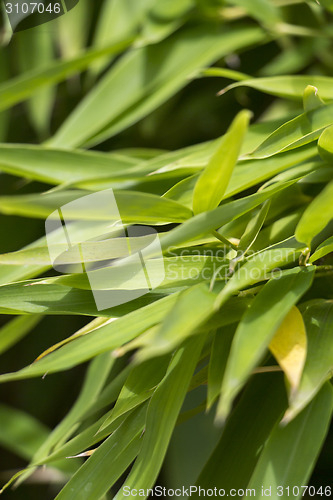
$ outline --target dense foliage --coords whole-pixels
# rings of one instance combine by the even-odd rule
[[[83,499],[126,498],[124,487],[146,490],[158,483],[171,488],[199,484],[202,488],[255,489],[260,499],[263,485],[277,499],[279,488],[294,487],[292,499],[313,494],[305,490],[327,436],[333,409],[333,391],[330,379],[333,368],[333,222],[333,42],[332,3],[328,0],[108,0],[96,2],[81,1],[71,12],[45,25],[11,35],[4,19],[0,57],[0,146],[2,242],[0,260],[0,311],[3,319],[0,331],[1,387],[10,387],[0,407],[0,445],[25,460],[18,464],[8,455],[16,474],[9,474],[6,462],[2,484],[46,481],[54,486],[46,492],[39,485],[31,498]],[[135,300],[98,311],[86,273],[63,273],[53,270],[43,224],[50,214],[74,200],[112,187],[124,225],[150,226],[159,232],[163,259],[150,251],[158,286]],[[110,246],[102,233],[90,243],[90,261],[95,264],[110,259]],[[99,225],[101,214],[87,205],[78,216]],[[144,289],[141,276],[136,275],[121,288]],[[328,496],[326,476],[316,487],[317,495]],[[52,242],[57,246],[59,234],[55,231]],[[88,239],[78,231],[78,241]]]

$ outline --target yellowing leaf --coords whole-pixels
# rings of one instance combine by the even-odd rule
[[[269,345],[269,348],[284,372],[290,384],[292,394],[298,388],[303,370],[305,362],[307,350],[307,339],[304,322],[301,314],[295,305],[290,311],[279,328]]]
[[[89,450],[85,452],[76,455],[70,456],[66,457],[68,458],[74,458],[85,457],[89,457],[95,452],[97,448],[91,450]]]

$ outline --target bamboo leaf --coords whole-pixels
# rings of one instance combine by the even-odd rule
[[[303,98],[304,89],[309,85],[318,88],[322,98],[326,100],[333,100],[332,79],[331,77],[316,75],[305,75],[283,76],[279,76],[251,79],[237,82],[226,87],[222,93],[224,93],[236,87],[247,86],[268,94],[286,98],[301,99]]]
[[[251,210],[258,206],[278,192],[292,185],[296,181],[291,181],[284,183],[279,183],[260,192],[223,205],[211,211],[199,214],[187,221],[180,227],[175,228],[165,235],[160,238],[162,249],[164,250],[189,241],[196,237],[200,236],[220,227],[231,221],[235,220]]]
[[[283,421],[287,422],[294,418],[311,400],[318,392],[325,382],[331,377],[333,366],[333,345],[331,333],[332,315],[332,302],[318,299],[308,303],[304,306],[303,315],[307,331],[308,343],[308,348],[306,360],[300,384],[297,391],[292,394],[290,400],[290,406]]]
[[[126,470],[137,455],[141,447],[141,437],[144,427],[145,418],[147,410],[145,405],[129,416],[121,426],[105,441],[99,446],[91,456],[66,485],[57,496],[56,499],[61,500],[72,499],[73,495],[79,500],[94,500],[103,496]]]
[[[128,303],[101,311],[98,310],[92,293],[88,286],[86,290],[82,290],[67,286],[56,284],[52,284],[52,278],[50,283],[41,284],[37,281],[28,281],[21,283],[15,283],[0,286],[0,310],[2,314],[60,314],[64,315],[69,314],[76,314],[90,316],[101,316],[102,312],[104,317],[117,318],[126,314],[136,308],[148,304],[153,301],[160,298],[162,294],[156,294],[152,293],[139,298],[134,302]]]
[[[295,235],[298,241],[303,242],[310,248],[313,238],[322,231],[333,218],[333,207],[331,202],[333,195],[333,181],[327,185],[317,197],[312,201],[303,214],[296,228]]]
[[[230,410],[232,402],[250,375],[252,371],[262,359],[269,344],[289,311],[309,288],[313,279],[313,269],[304,269],[296,268],[287,272],[278,280],[271,279],[256,297],[251,306],[240,321],[234,337],[221,389],[221,396],[218,404],[217,415],[218,420],[225,419]]]
[[[165,374],[171,357],[168,354],[167,356],[161,357],[143,363],[137,366],[134,366],[123,387],[111,414],[102,425],[101,430],[105,428],[118,418],[120,416],[139,405],[151,397],[156,387],[161,381]]]
[[[240,400],[226,423],[220,440],[201,473],[196,484],[206,489],[218,487],[229,491],[233,488],[242,489],[246,488],[257,463],[263,446],[271,432],[273,427],[280,419],[287,405],[283,381],[280,373],[268,373],[253,376],[245,388]]]
[[[303,103],[304,111],[307,112],[311,111],[315,109],[324,105],[324,103],[321,99],[318,94],[318,89],[313,86],[309,85],[305,88],[303,98]]]
[[[35,70],[11,80],[5,82],[0,85],[0,111],[7,109],[31,97],[37,91],[41,88],[54,85],[65,79],[69,76],[84,70],[97,59],[110,54],[117,54],[121,52],[131,45],[134,39],[129,39],[106,48],[88,51],[70,61],[56,61],[46,69],[41,69]]]
[[[249,43],[257,43],[263,40],[265,36],[262,31],[256,28],[239,29],[235,26],[229,31],[225,29],[221,33],[209,24],[193,28],[186,28],[158,44],[133,50],[120,59],[86,97],[61,127],[48,144],[53,146],[72,147],[97,144],[120,132],[145,116],[168,99],[187,84],[189,78],[198,70],[231,51],[238,50]],[[167,58],[161,57],[161,54],[168,54]]]
[[[234,325],[217,330],[215,333],[211,351],[208,374],[207,409],[210,409],[213,404],[218,397],[220,393],[223,378],[229,354],[232,341],[235,331]]]
[[[1,445],[9,449],[25,459],[30,459],[38,448],[42,444],[49,434],[49,430],[45,426],[30,415],[22,411],[0,404],[0,411],[1,424],[0,429],[0,439]]]
[[[227,188],[239,155],[244,136],[246,132],[251,115],[251,113],[245,110],[238,114],[230,126],[227,132],[222,138],[219,146],[199,178],[194,189],[193,198],[193,210],[195,214],[216,208],[221,201]]]
[[[270,343],[269,348],[285,374],[290,386],[291,395],[297,391],[301,378],[305,362],[307,351],[307,339],[304,322],[301,314],[295,305],[286,316]]]
[[[231,179],[223,198],[226,199],[270,178],[270,177],[311,158],[316,156],[317,152],[314,146],[306,146],[260,160],[244,160],[238,162],[233,172]],[[164,196],[175,200],[190,208],[192,207],[193,190],[197,181],[197,174],[184,179],[172,187]]]
[[[323,442],[327,433],[333,410],[333,394],[331,385],[327,383],[308,407],[292,422],[285,427],[276,426],[269,437],[259,460],[248,487],[250,489],[254,488],[259,493],[258,498],[265,498],[270,491],[287,491],[286,488],[296,485],[293,491],[294,498],[299,499],[304,496],[304,489],[299,485],[306,485],[309,479]],[[270,467],[266,467],[269,462]]]
[[[230,3],[245,9],[248,14],[258,20],[264,25],[268,26],[273,30],[275,26],[281,20],[280,16],[280,12],[278,8],[272,3],[268,0],[230,0]]]
[[[324,160],[329,162],[330,163],[332,162],[333,158],[333,126],[331,125],[324,130],[320,136],[318,142],[318,150],[320,155]]]
[[[94,151],[89,151],[52,149],[41,146],[14,144],[0,144],[0,168],[4,172],[26,178],[52,184],[75,184],[80,186],[80,182],[87,181],[92,178],[116,178],[114,179],[128,178],[131,174],[131,169],[140,163],[136,160],[127,156],[116,153],[102,153]]]
[[[42,316],[34,315],[26,316],[18,317],[10,321],[3,326],[0,330],[0,355],[6,351],[18,342],[25,336],[30,333],[33,328],[42,320]]]
[[[54,352],[32,365],[28,366],[20,371],[0,376],[0,381],[6,381],[41,376],[48,372],[49,373],[66,369],[88,360],[99,354],[113,350],[130,341],[149,328],[161,321],[168,312],[177,299],[179,294],[175,293],[156,302],[145,307],[138,308],[138,309],[113,322],[107,324],[88,335],[82,337]]]
[[[136,356],[138,362],[171,351],[183,342],[190,336],[214,314],[214,304],[216,296],[214,293],[210,292],[205,282],[190,288],[180,293],[177,301],[160,327],[150,339],[149,345],[143,348]]]
[[[134,488],[146,490],[154,485],[163,462],[166,451],[183,402],[194,370],[201,352],[204,340],[204,336],[200,336],[202,337],[188,340],[183,347],[177,351],[172,360],[166,375],[159,385],[151,399],[147,414],[146,427],[141,450],[128,478],[122,488],[118,493],[115,498],[120,500],[126,497],[125,493],[127,488]],[[147,498],[148,494],[142,497]]]
[[[317,247],[316,251],[310,256],[309,262],[312,263],[333,252],[333,237],[330,237]]]
[[[192,212],[178,203],[152,194],[127,191],[116,191],[114,192],[121,217],[123,222],[129,222],[133,223],[146,221],[151,223],[154,222],[180,222],[192,216]],[[21,195],[6,197],[4,196],[0,197],[0,212],[13,215],[14,214],[28,217],[45,218],[65,205],[87,194],[85,191],[74,190],[61,192],[45,193],[43,196],[39,193],[35,194]],[[92,206],[87,202],[87,210],[80,203],[80,208],[66,208],[66,215],[74,219],[87,220],[112,220],[112,214],[105,210],[105,206]],[[54,217],[58,217],[57,212]]]
[[[250,156],[252,158],[265,158],[281,152],[296,148],[312,142],[319,138],[324,129],[332,124],[332,116],[333,104],[318,107],[295,118],[287,122],[270,135]]]
[[[250,221],[246,228],[246,229],[241,238],[238,246],[238,250],[245,253],[251,248],[255,241],[265,221],[268,211],[270,207],[270,200],[267,200],[258,211]]]
[[[305,248],[303,244],[298,244],[293,237],[253,254],[247,258],[246,262],[235,271],[225,286],[218,295],[215,304],[217,310],[234,294],[245,288],[274,277],[274,269],[275,271],[275,278],[278,279],[283,275],[282,268],[298,260]]]
[[[44,30],[41,26],[37,26],[33,30],[29,30],[21,32],[15,37],[14,42],[16,46],[17,60],[23,73],[30,71],[47,69],[49,64],[53,62],[54,54],[54,50],[52,40],[52,33]],[[54,89],[50,88],[39,89],[39,92],[33,95],[27,103],[30,119],[39,134],[43,137],[49,132],[49,127],[55,94]]]
[[[78,397],[74,404],[63,420],[56,426],[35,452],[31,459],[31,464],[42,461],[50,454],[54,447],[59,446],[64,438],[68,439],[79,425],[84,414],[93,406],[103,387],[106,379],[114,361],[107,353],[96,357],[89,365],[84,382]],[[18,479],[18,484],[27,479],[34,471],[36,467],[31,467]]]

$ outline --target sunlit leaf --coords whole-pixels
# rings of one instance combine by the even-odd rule
[[[302,216],[297,226],[295,234],[298,241],[306,243],[310,249],[313,238],[322,231],[333,218],[333,207],[331,202],[333,195],[333,182],[330,182],[323,190],[309,205]]]
[[[307,352],[307,340],[305,328],[302,316],[295,305],[286,316],[270,343],[269,348],[285,374],[290,386],[291,393],[295,393],[299,385],[303,370]]]
[[[324,103],[320,98],[318,94],[318,89],[313,86],[309,85],[305,88],[303,96],[303,102],[304,112],[308,112],[321,106],[325,104]]]
[[[217,415],[217,419],[223,419],[228,415],[232,402],[257,364],[261,361],[269,344],[283,321],[290,310],[307,290],[310,286],[313,278],[313,269],[302,270],[296,267],[279,279],[271,279],[256,297],[250,308],[245,314],[241,320],[234,337],[223,381]]]
[[[259,78],[237,82],[227,87],[223,92],[223,93],[234,88],[242,86],[247,86],[263,92],[281,97],[302,99],[305,87],[309,85],[318,88],[321,98],[329,100],[333,99],[332,82],[332,78],[327,76],[299,75],[293,76],[282,76]]]
[[[208,65],[232,50],[238,50],[249,43],[257,43],[263,40],[264,36],[263,32],[257,28],[241,29],[241,37],[237,28],[222,31],[211,29],[211,24],[183,30],[159,44],[138,49],[127,54],[112,68],[79,105],[49,142],[51,146],[71,147],[96,144],[120,132],[148,114],[179,90],[184,87],[194,72],[204,66]],[[168,54],[167,58],[161,57],[161,53]]]
[[[301,381],[297,390],[292,395],[290,399],[290,407],[287,412],[285,418],[286,422],[295,417],[311,400],[317,393],[323,385],[332,375],[333,363],[333,345],[331,331],[333,308],[332,302],[318,299],[307,303],[302,310],[307,332],[308,344],[308,348],[307,355]]]
[[[240,152],[241,145],[248,126],[251,115],[248,111],[241,111],[234,120],[228,131],[223,137],[217,150],[200,176],[194,189],[193,198],[193,207],[194,213],[198,213],[213,209],[217,207],[221,201],[227,188]]]

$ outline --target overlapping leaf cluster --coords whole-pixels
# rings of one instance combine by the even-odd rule
[[[54,58],[54,33],[44,32],[43,51],[28,52],[24,42],[17,48],[22,60],[22,74],[0,84],[1,130],[4,137],[11,107],[23,101],[37,133],[46,140],[38,144],[0,144],[0,168],[3,173],[48,185],[43,192],[0,196],[0,213],[44,220],[49,214],[75,198],[113,187],[124,224],[146,224],[159,230],[166,275],[161,285],[139,300],[98,312],[85,274],[54,275],[45,236],[17,251],[0,255],[0,312],[17,316],[0,329],[1,354],[32,331],[44,315],[82,315],[92,317],[84,328],[36,357],[38,361],[16,372],[0,375],[0,382],[27,379],[66,370],[89,361],[81,392],[69,413],[51,433],[30,416],[5,406],[0,407],[0,442],[28,460],[30,466],[13,477],[19,484],[42,465],[58,468],[68,481],[56,499],[103,499],[127,470],[125,485],[137,489],[152,488],[158,478],[175,427],[195,414],[210,409],[217,425],[223,425],[222,437],[196,480],[203,487],[235,488],[304,485],[308,480],[326,436],[333,409],[333,395],[330,380],[333,367],[332,236],[333,204],[333,84],[331,55],[333,28],[329,2],[266,0],[234,0],[218,1],[180,0],[104,1],[89,48],[80,27],[89,25],[89,4],[83,0],[78,8],[57,21],[57,39],[62,58]],[[174,151],[131,149],[107,152],[98,146],[155,111],[191,81],[203,77],[221,78],[221,87],[237,79],[223,91],[238,92],[240,101],[246,99],[246,86],[273,96],[261,118],[250,125],[252,113],[242,109],[221,138]],[[48,133],[58,84],[69,78],[72,85],[79,72],[88,90],[54,134]],[[249,75],[229,67],[227,62],[250,50],[259,56],[267,44],[276,45],[277,56]],[[181,410],[187,394],[203,384],[208,387],[204,402],[187,413]],[[110,245],[92,241],[91,261],[110,259]],[[30,444],[20,443],[15,422],[31,437]],[[66,457],[78,455],[90,457],[83,463]],[[80,215],[90,220],[95,216],[88,211]],[[124,497],[122,488],[115,494],[118,500]],[[300,8],[305,16],[295,15]]]

